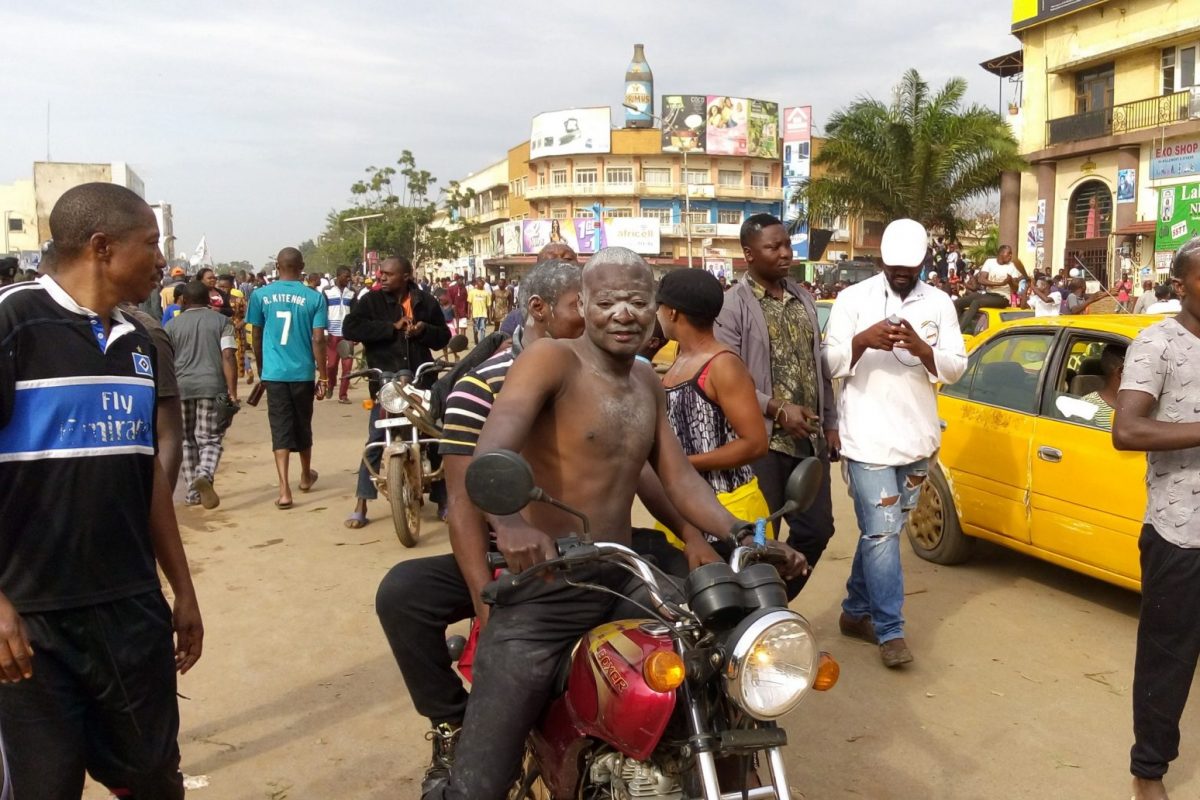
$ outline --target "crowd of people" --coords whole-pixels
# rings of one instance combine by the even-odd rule
[[[402,255],[384,258],[371,285],[361,284],[348,267],[328,276],[307,273],[299,249],[280,250],[274,276],[173,271],[164,283],[154,214],[135,193],[113,184],[87,184],[65,192],[49,217],[53,243],[38,279],[0,289],[0,744],[16,800],[78,798],[86,771],[122,798],[183,798],[175,679],[202,656],[203,626],[171,499],[181,476],[185,503],[215,509],[224,433],[240,409],[240,381],[253,386],[246,403],[265,397],[282,512],[292,507],[291,456],[298,454],[298,491],[308,493],[320,478],[312,463],[314,404],[333,395],[347,403],[355,342],[369,369],[417,371],[458,334],[472,333],[476,346],[447,377],[442,440],[429,456],[445,477],[431,493],[448,523],[451,554],[401,561],[382,577],[375,601],[380,622],[417,712],[429,719],[433,752],[421,796],[478,800],[505,797],[520,764],[526,736],[550,695],[559,659],[588,628],[630,614],[618,596],[628,576],[598,572],[591,578],[615,594],[591,592],[560,578],[523,584],[493,576],[486,554],[498,549],[514,575],[557,555],[555,541],[574,519],[550,504],[502,517],[485,514],[466,495],[466,471],[474,456],[503,449],[522,453],[544,491],[589,516],[598,539],[627,544],[676,578],[729,555],[760,519],[784,506],[787,477],[800,462],[815,458],[823,480],[811,507],[783,515],[770,543],[791,600],[801,594],[834,533],[831,466],[839,463],[854,506],[858,538],[839,615],[840,633],[876,644],[884,668],[902,668],[916,657],[906,638],[900,535],[941,446],[936,387],[958,381],[968,365],[961,331],[981,309],[1022,302],[1036,312],[1078,313],[1099,299],[1069,274],[1029,276],[1007,246],[980,268],[957,298],[942,279],[962,270],[953,244],[931,263],[928,232],[915,220],[893,220],[882,235],[882,271],[838,292],[823,336],[812,293],[791,277],[792,249],[785,225],[767,213],[751,216],[740,227],[746,273],[732,285],[702,270],[675,270],[658,280],[642,256],[620,247],[603,248],[583,264],[565,243],[548,245],[519,286],[462,277],[425,284]],[[1196,598],[1197,547],[1191,514],[1172,510],[1172,476],[1186,474],[1200,438],[1189,354],[1200,327],[1199,245],[1182,249],[1174,267],[1181,313],[1146,329],[1118,369],[1121,352],[1105,350],[1105,401],[1118,447],[1151,451],[1149,518],[1142,539],[1145,595],[1135,676],[1133,773],[1139,799],[1163,797],[1161,779],[1178,748],[1178,723],[1200,650],[1200,635],[1171,612]],[[472,616],[482,625],[470,693],[452,667],[446,626]],[[364,463],[347,527],[365,526],[375,490]],[[668,339],[678,343],[677,357],[661,376],[649,362]],[[659,522],[654,529],[632,527],[635,497]],[[173,608],[162,597],[156,564],[172,587]],[[163,307],[157,315],[137,306],[156,294]],[[376,406],[368,422],[368,439],[378,436]],[[1169,668],[1154,652],[1174,653]]]

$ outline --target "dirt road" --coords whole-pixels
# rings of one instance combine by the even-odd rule
[[[203,659],[180,683],[183,765],[187,775],[207,777],[208,786],[188,792],[197,800],[387,800],[414,797],[429,754],[425,722],[415,714],[373,612],[374,589],[394,562],[447,551],[447,535],[428,507],[421,545],[409,551],[399,545],[379,503],[370,508],[375,521],[360,531],[345,529],[367,413],[359,406],[325,402],[316,410],[318,484],[289,511],[277,511],[265,407],[244,409],[231,429],[217,483],[223,502],[215,511],[179,508],[207,631]],[[812,620],[823,644],[842,664],[842,680],[832,693],[810,697],[788,718],[790,779],[798,797],[816,800],[843,798],[1128,798],[1129,700],[1138,597],[1132,594],[993,547],[981,547],[972,564],[944,569],[917,560],[903,544],[907,584],[908,637],[917,659],[907,671],[885,671],[874,648],[839,636],[836,617],[856,533],[851,506],[840,483],[834,485],[838,534],[796,607]],[[1185,717],[1182,758],[1168,780],[1174,797],[1200,797],[1200,726],[1193,712]],[[88,800],[105,796],[92,787]]]

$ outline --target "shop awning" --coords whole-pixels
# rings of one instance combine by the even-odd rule
[[[1148,221],[1136,222],[1114,231],[1114,235],[1155,235],[1157,223],[1152,220]]]
[[[1011,53],[982,62],[980,66],[987,71],[1001,78],[1009,77],[1023,72],[1023,50],[1017,50]]]

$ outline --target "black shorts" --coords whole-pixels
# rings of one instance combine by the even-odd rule
[[[268,416],[272,438],[272,449],[296,452],[310,449],[313,443],[312,422],[315,386],[314,382],[288,382],[264,381],[268,402]]]
[[[15,799],[78,800],[83,790],[85,771],[120,797],[183,800],[184,793],[177,740],[179,724],[171,610],[158,590],[114,601],[80,608],[22,614],[34,650],[32,679],[0,686],[0,723],[9,764]]]

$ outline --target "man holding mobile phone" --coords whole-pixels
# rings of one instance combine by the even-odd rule
[[[882,662],[891,669],[913,661],[904,636],[902,611],[904,592],[898,537],[928,475],[930,462],[940,445],[940,425],[937,412],[936,384],[956,382],[966,370],[967,358],[953,302],[948,296],[918,278],[927,247],[927,234],[922,224],[905,218],[889,224],[880,243],[884,267],[880,274],[843,290],[835,302],[826,328],[826,359],[832,378],[845,380],[839,398],[842,450],[860,533],[839,624],[842,634],[879,644]]]

